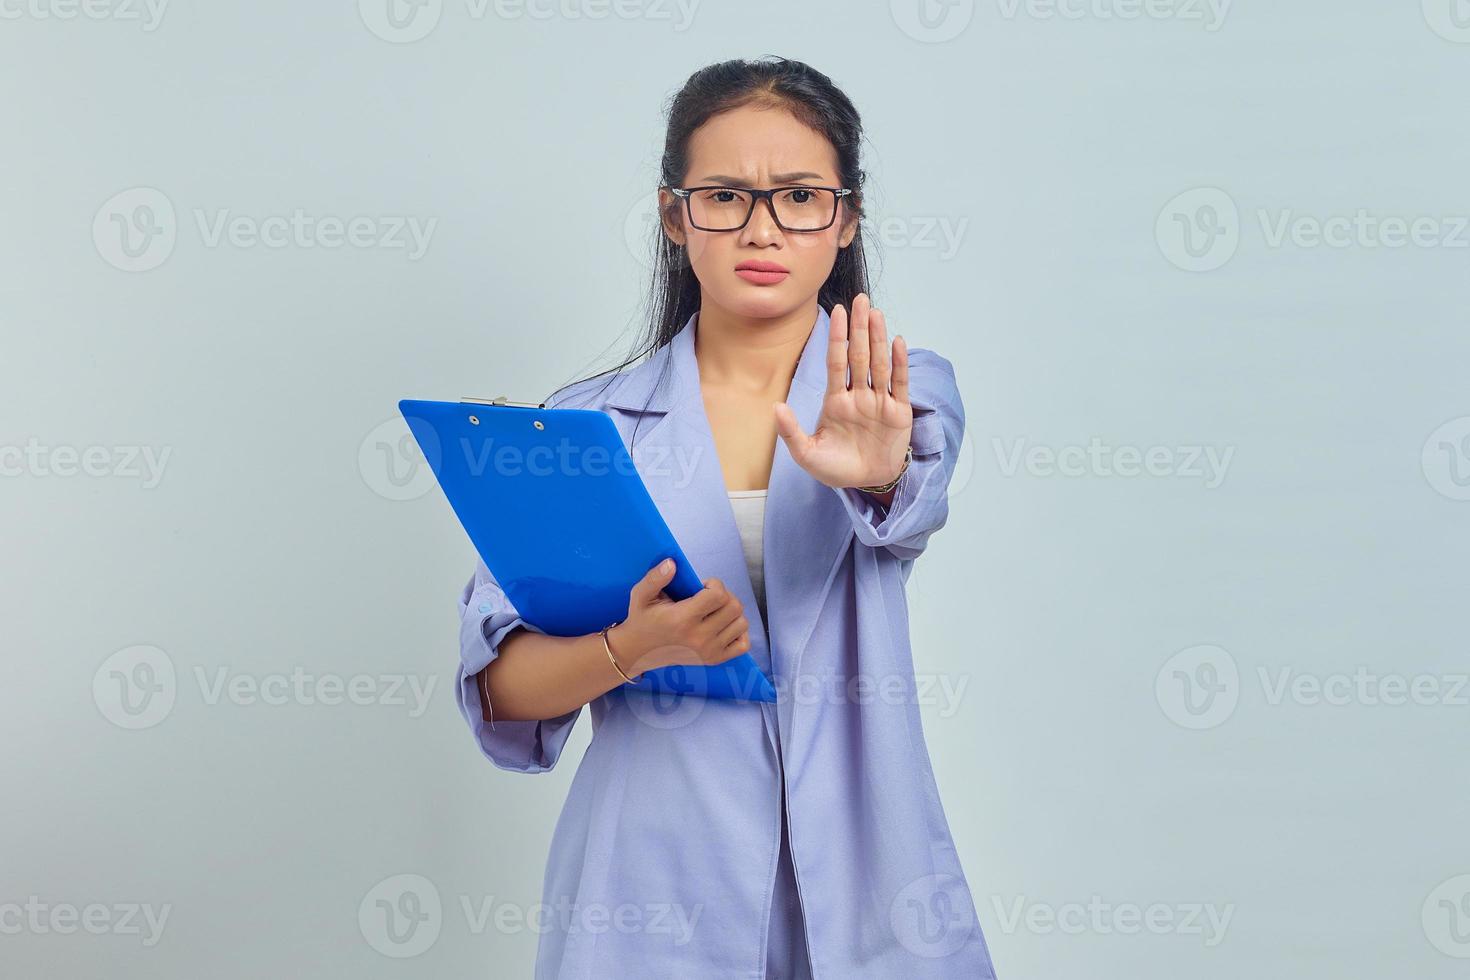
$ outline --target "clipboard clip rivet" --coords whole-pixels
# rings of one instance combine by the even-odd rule
[[[544,430],[545,426],[539,419],[533,421],[534,427],[538,430]]]
[[[474,415],[469,415],[469,422],[473,425],[479,425],[480,421],[478,417]]]

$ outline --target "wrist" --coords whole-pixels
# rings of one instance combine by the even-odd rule
[[[882,484],[863,486],[858,486],[855,488],[872,494],[882,495],[891,493],[908,469],[912,456],[912,445],[906,448],[905,456],[898,472],[892,479]]]
[[[620,621],[604,631],[602,638],[607,642],[604,653],[608,655],[611,669],[624,676],[624,681],[637,681],[643,672],[648,669],[647,653],[638,648],[630,639],[624,627],[626,622]]]

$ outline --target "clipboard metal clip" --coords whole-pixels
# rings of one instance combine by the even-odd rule
[[[472,396],[465,396],[460,399],[460,404],[474,404],[494,406],[505,406],[512,405],[535,408],[545,408],[545,403],[528,402],[511,400],[507,395],[501,395],[490,399]]]

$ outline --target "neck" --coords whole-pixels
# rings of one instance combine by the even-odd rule
[[[695,325],[695,352],[702,385],[727,386],[747,391],[762,392],[774,389],[787,390],[794,376],[798,362],[818,318],[815,299],[811,303],[776,317],[749,317],[732,313],[703,300]]]

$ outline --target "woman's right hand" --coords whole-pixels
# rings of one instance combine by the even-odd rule
[[[748,622],[740,602],[719,579],[706,579],[702,590],[684,600],[673,600],[662,591],[675,575],[675,560],[667,559],[654,567],[630,590],[629,611],[626,619],[609,630],[607,636],[615,657],[626,672],[633,676],[644,671],[672,665],[716,665],[749,651]]]

